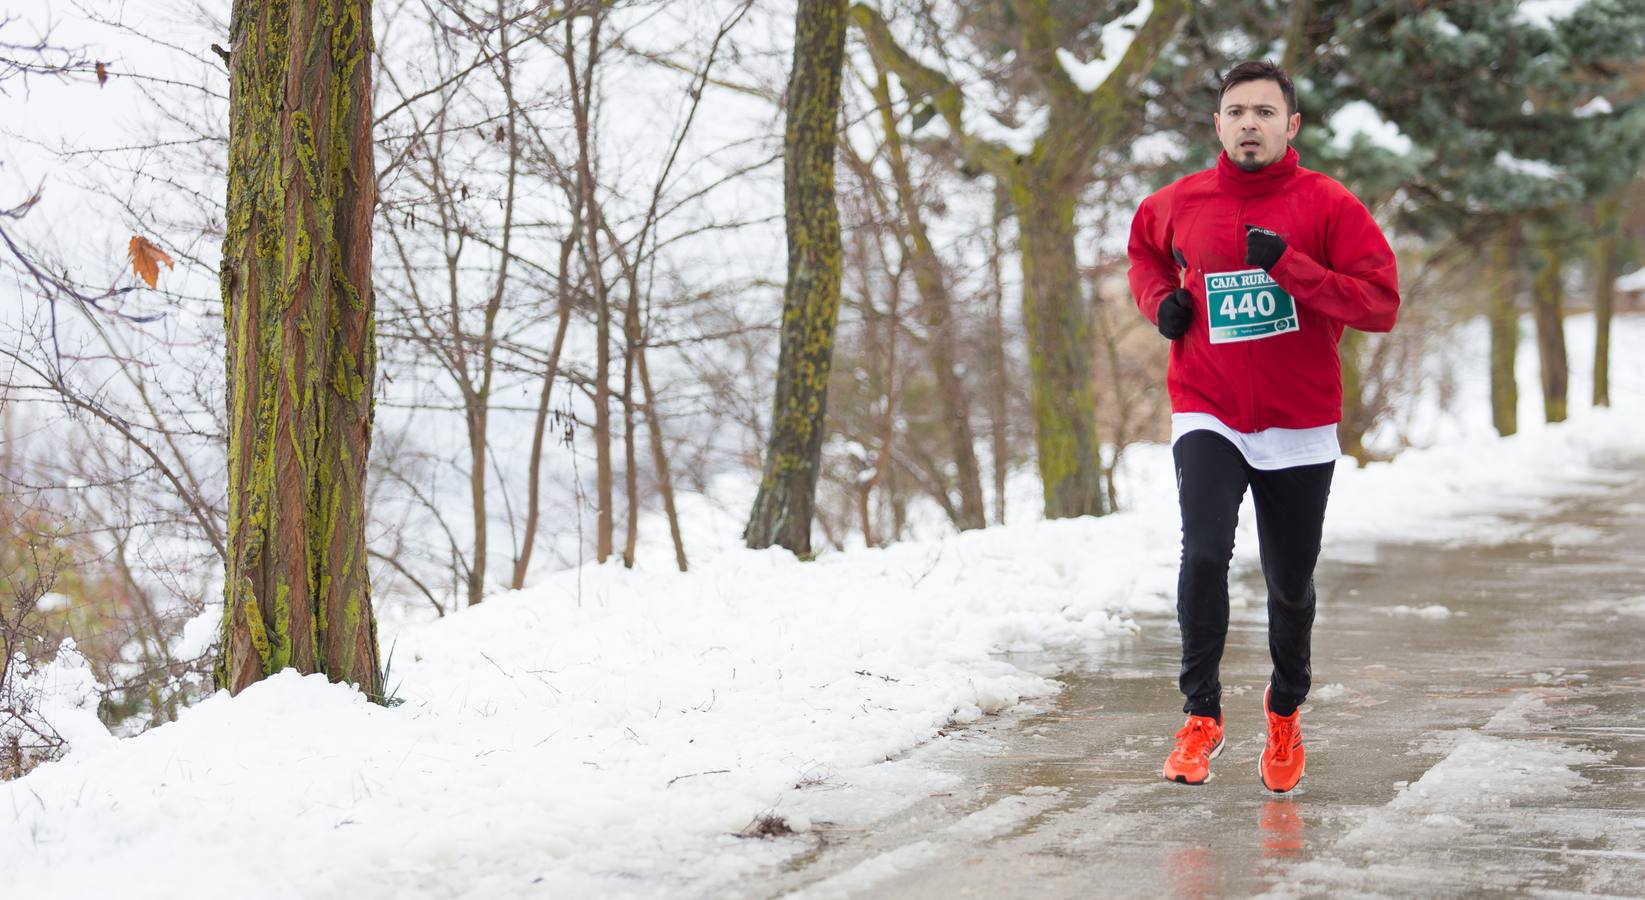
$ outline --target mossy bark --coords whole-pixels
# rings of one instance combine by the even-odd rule
[[[1076,267],[1074,205],[1079,192],[1042,173],[1021,178],[1011,184],[1012,199],[1018,211],[1024,281],[1023,312],[1027,340],[1038,457],[1047,518],[1102,514],[1107,511],[1098,454],[1091,372],[1090,322]]]
[[[357,685],[374,698],[382,693],[364,538],[364,479],[372,424],[375,345],[371,267],[371,227],[376,198],[371,127],[371,12],[369,0],[234,0],[231,30],[230,136],[224,256],[220,272],[226,333],[229,424],[227,576],[219,682],[233,692],[287,667]]]
[[[1491,249],[1493,275],[1488,290],[1487,313],[1490,341],[1490,397],[1493,426],[1502,437],[1517,433],[1517,415],[1518,397],[1515,371],[1519,338],[1519,309],[1518,304],[1519,282],[1518,258],[1519,228],[1517,222],[1510,222]]]
[[[834,155],[847,15],[846,0],[800,0],[796,17],[794,61],[788,86],[784,161],[788,262],[773,421],[761,483],[743,539],[755,550],[778,544],[803,557],[811,553],[810,534],[824,425],[835,328],[840,305],[841,255],[839,215],[836,201]]]
[[[1545,415],[1545,421],[1552,423],[1565,421],[1567,417],[1568,393],[1568,362],[1563,327],[1563,277],[1564,249],[1560,236],[1550,228],[1541,230],[1538,240],[1537,269],[1534,285],[1533,304]]]

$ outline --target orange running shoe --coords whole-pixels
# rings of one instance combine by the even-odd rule
[[[1289,791],[1297,785],[1304,773],[1305,753],[1300,734],[1300,709],[1287,716],[1280,716],[1269,710],[1269,689],[1264,690],[1264,708],[1267,725],[1267,743],[1259,758],[1259,775],[1264,786],[1271,791],[1281,793]]]
[[[1190,715],[1182,728],[1176,734],[1176,745],[1165,761],[1163,773],[1167,780],[1194,785],[1202,784],[1210,779],[1209,762],[1220,753],[1224,745],[1224,732],[1220,719],[1204,716]]]

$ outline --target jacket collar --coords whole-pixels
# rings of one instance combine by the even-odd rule
[[[1295,147],[1289,147],[1282,158],[1254,172],[1248,172],[1235,165],[1225,151],[1219,155],[1216,166],[1217,178],[1220,189],[1241,199],[1249,199],[1266,195],[1284,186],[1299,169],[1299,157]]]

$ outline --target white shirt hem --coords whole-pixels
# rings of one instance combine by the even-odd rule
[[[1213,415],[1206,413],[1173,413],[1171,445],[1190,432],[1203,430],[1215,432],[1230,441],[1253,468],[1266,471],[1335,462],[1341,455],[1336,424],[1300,429],[1272,428],[1250,433],[1235,431]]]

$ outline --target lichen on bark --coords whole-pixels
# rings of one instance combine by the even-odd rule
[[[846,0],[801,0],[796,18],[795,52],[788,93],[784,164],[788,262],[772,428],[763,476],[743,538],[752,549],[780,545],[802,556],[810,554],[810,534],[835,329],[840,305],[841,253],[839,217],[835,197],[834,153],[847,16]]]
[[[373,697],[381,696],[376,637],[363,549],[363,483],[373,415],[371,391],[375,357],[370,269],[375,183],[371,149],[369,0],[235,0],[232,15],[229,175],[222,274],[229,418],[229,532],[220,683],[234,692],[286,666],[356,684]]]

